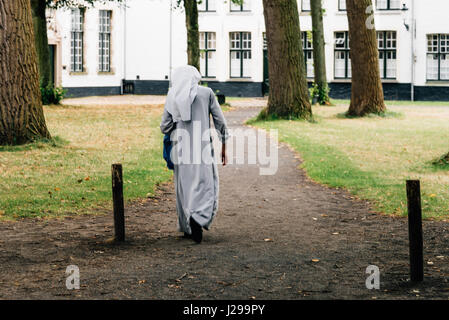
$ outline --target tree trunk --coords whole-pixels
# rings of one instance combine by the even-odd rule
[[[198,13],[197,0],[184,0],[184,5],[186,18],[187,38],[187,44],[188,64],[193,66],[200,70],[200,59],[199,38]]]
[[[268,105],[264,113],[268,116],[287,119],[293,118],[312,119],[312,112],[309,97],[308,87],[305,73],[304,56],[301,44],[301,37],[297,4],[297,0],[263,0],[265,24],[268,49],[269,78],[270,83]]]
[[[367,9],[372,5],[372,0],[346,0],[347,12],[349,28],[350,50],[352,69],[352,86],[351,103],[348,111],[348,115],[353,116],[363,116],[372,113],[384,113],[386,110],[379,68],[379,56],[376,35],[376,31],[374,27],[374,17],[372,16],[372,10]]]
[[[313,49],[314,71],[314,80],[319,92],[318,101],[321,105],[329,105],[328,86],[326,73],[325,50],[324,34],[323,21],[323,17],[322,0],[311,0],[311,10],[313,30]]]
[[[39,78],[34,37],[30,0],[23,0],[5,1],[1,0],[0,5],[0,130],[0,145],[22,144],[32,141],[37,138],[51,138],[46,126],[39,87]]]
[[[35,43],[37,54],[39,70],[40,78],[40,83],[42,87],[47,87],[48,84],[52,82],[51,77],[51,69],[50,54],[48,44],[47,30],[46,17],[46,0],[31,0],[31,4],[33,15],[33,19],[35,39]]]

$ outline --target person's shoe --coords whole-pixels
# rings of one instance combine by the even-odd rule
[[[201,243],[202,239],[202,228],[191,216],[190,219],[190,225],[192,232],[191,238],[197,243]]]
[[[185,232],[184,231],[184,235],[183,238],[190,239],[192,239],[192,235]]]

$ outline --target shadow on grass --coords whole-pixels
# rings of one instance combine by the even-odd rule
[[[69,141],[62,138],[58,136],[56,136],[50,139],[40,139],[36,140],[31,143],[13,146],[9,145],[4,146],[0,146],[0,152],[15,152],[26,151],[36,149],[42,149],[50,147],[53,148],[60,148],[69,144]]]
[[[306,119],[298,117],[292,116],[288,118],[277,116],[279,115],[273,114],[268,114],[267,112],[267,108],[264,108],[257,116],[246,121],[245,124],[250,125],[252,125],[258,122],[282,121],[302,121],[312,123],[316,123],[318,122],[315,115],[311,115],[313,116],[309,119]]]
[[[390,118],[397,119],[404,119],[405,117],[404,113],[401,112],[387,111],[384,113],[374,113],[368,114],[362,117],[358,116],[356,116],[348,115],[347,112],[341,113],[336,114],[335,118],[342,119],[386,119]]]
[[[435,106],[449,107],[449,101],[421,101],[399,100],[385,100],[385,103],[387,107],[392,106],[409,106],[430,107],[437,107]],[[339,105],[349,106],[351,100],[347,99],[331,99],[332,103]]]

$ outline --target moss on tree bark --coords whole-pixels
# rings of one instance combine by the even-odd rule
[[[42,87],[47,87],[47,85],[53,82],[51,78],[51,67],[50,54],[48,44],[47,30],[46,15],[46,0],[31,0],[31,4],[33,16],[33,20],[35,40],[35,44],[37,55],[39,70],[40,79],[40,83]]]
[[[184,5],[186,18],[187,38],[187,46],[188,64],[193,66],[200,70],[200,59],[199,38],[198,13],[197,0],[184,0]]]
[[[314,71],[314,81],[318,88],[318,103],[322,105],[329,105],[330,101],[328,93],[329,91],[327,80],[326,72],[325,49],[324,35],[323,18],[322,0],[311,0],[311,10],[313,30],[312,29],[313,39],[313,49]]]

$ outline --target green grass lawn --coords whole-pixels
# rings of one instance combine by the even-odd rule
[[[409,106],[387,103],[391,116],[348,119],[341,116],[348,108],[347,101],[334,101],[337,107],[314,107],[316,123],[301,121],[286,121],[282,120],[265,122],[250,121],[251,124],[267,129],[278,129],[280,140],[289,144],[299,153],[304,161],[302,165],[312,179],[329,186],[345,188],[360,198],[371,200],[379,211],[389,214],[406,215],[406,202],[405,179],[421,179],[423,214],[426,218],[445,219],[449,218],[449,166],[434,166],[431,162],[449,151],[449,103],[414,103]]]
[[[13,219],[22,217],[55,216],[74,214],[95,213],[94,208],[104,207],[111,208],[111,164],[118,162],[123,164],[124,178],[124,195],[127,200],[145,197],[148,193],[152,193],[158,183],[169,180],[172,174],[166,169],[162,154],[162,136],[158,128],[163,106],[148,106],[55,106],[45,107],[45,113],[49,129],[53,136],[57,137],[55,145],[41,142],[26,146],[10,147],[0,147],[0,219]]]

